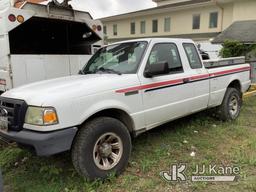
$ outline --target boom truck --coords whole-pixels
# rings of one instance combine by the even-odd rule
[[[30,83],[60,77],[77,74],[94,53],[102,46],[103,32],[102,22],[93,19],[90,13],[74,10],[70,5],[63,3],[59,3],[55,0],[47,5],[29,3],[25,3],[18,8],[13,7],[9,0],[2,0],[0,3],[0,88],[0,94],[13,88]]]

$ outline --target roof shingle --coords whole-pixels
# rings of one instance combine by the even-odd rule
[[[212,43],[217,44],[222,43],[226,40],[236,40],[243,43],[248,44],[255,44],[256,42],[256,20],[249,20],[245,21],[237,21],[232,24],[225,30],[215,38],[212,42]]]

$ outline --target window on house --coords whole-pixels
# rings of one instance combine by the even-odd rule
[[[131,34],[135,34],[136,29],[136,25],[135,22],[131,22],[130,25],[130,32]]]
[[[154,33],[158,32],[158,20],[156,19],[154,20],[152,20],[152,32]]]
[[[184,43],[183,46],[185,50],[189,63],[192,69],[195,69],[202,68],[202,64],[198,53],[197,49],[194,44],[190,43]]]
[[[140,25],[141,29],[141,34],[145,34],[146,32],[146,22],[145,21],[141,21]]]
[[[197,15],[193,15],[193,27],[192,25],[193,29],[200,29],[200,14],[195,14]]]
[[[103,32],[106,36],[107,32],[107,28],[104,24],[103,28]]]
[[[212,12],[211,14],[210,12],[210,16],[209,27],[212,28],[217,28],[218,24],[218,12]]]
[[[164,21],[164,32],[170,32],[171,28],[171,18],[169,17],[167,18],[165,18]]]
[[[114,24],[113,27],[113,35],[116,36],[117,36],[117,24]]]
[[[176,45],[172,43],[159,43],[154,46],[150,54],[147,64],[147,66],[150,65],[156,65],[161,62],[167,62],[169,67],[170,74],[179,73],[183,72],[183,68],[179,53]]]

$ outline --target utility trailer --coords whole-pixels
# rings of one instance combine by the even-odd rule
[[[33,82],[71,75],[77,74],[80,69],[84,66],[97,49],[101,47],[103,34],[102,27],[102,23],[98,20],[94,20],[88,12],[83,12],[74,10],[70,7],[61,7],[56,5],[52,2],[47,5],[34,4],[28,3],[24,4],[21,8],[14,8],[6,0],[5,3],[1,3],[0,8],[0,94],[12,88]]]

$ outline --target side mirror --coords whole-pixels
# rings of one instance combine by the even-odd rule
[[[164,61],[165,62],[159,62],[159,63],[147,66],[146,71],[145,69],[144,76],[147,78],[151,78],[155,76],[160,75],[169,74],[169,69],[168,62]]]
[[[83,74],[83,71],[81,70],[79,70],[78,74],[81,75]]]

